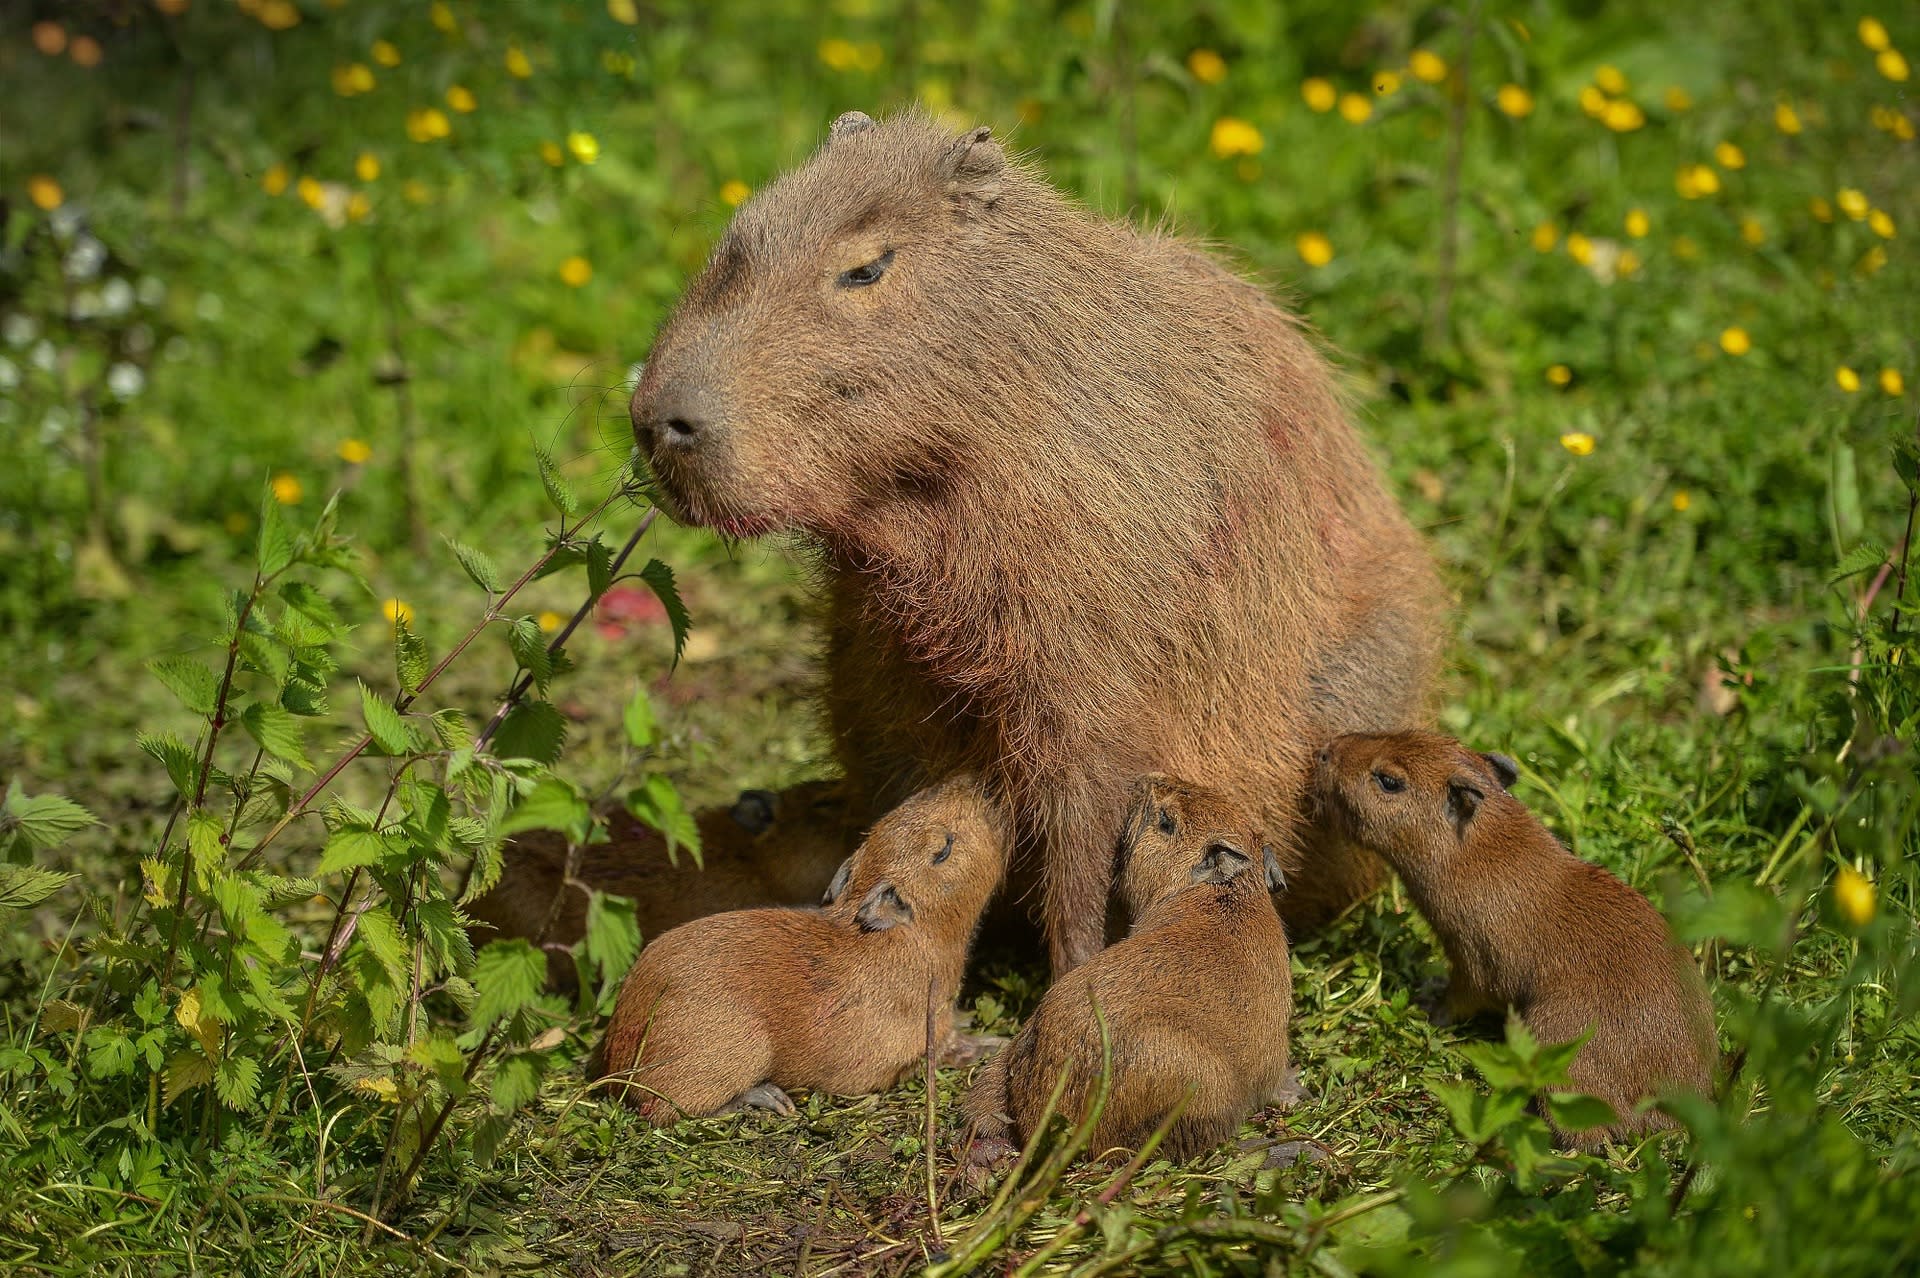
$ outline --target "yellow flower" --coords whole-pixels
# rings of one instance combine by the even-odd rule
[[[1582,233],[1572,232],[1566,237],[1566,250],[1570,258],[1584,266],[1589,265],[1595,256],[1592,241]]]
[[[845,71],[853,69],[859,61],[859,52],[852,42],[838,37],[821,40],[818,46],[817,51],[820,61],[834,71]]]
[[[1339,103],[1339,112],[1344,119],[1353,124],[1360,124],[1369,119],[1373,111],[1372,103],[1360,93],[1348,93],[1341,96]]]
[[[283,164],[276,163],[269,168],[261,178],[262,189],[270,196],[279,196],[286,190],[290,180],[288,171]]]
[[[280,31],[289,29],[299,24],[301,20],[300,10],[289,0],[262,0],[257,16],[259,21],[271,30]]]
[[[302,500],[304,491],[301,481],[295,476],[287,472],[278,472],[271,478],[270,487],[275,500],[284,505],[298,504]]]
[[[1685,489],[1675,491],[1671,500],[1672,509],[1677,512],[1684,513],[1691,507],[1691,494]]]
[[[1551,221],[1543,221],[1535,226],[1531,234],[1531,244],[1535,251],[1542,253],[1552,252],[1558,242],[1558,229]]]
[[[1694,261],[1700,256],[1700,250],[1698,244],[1689,236],[1681,235],[1674,238],[1672,245],[1673,252],[1678,259],[1685,261]]]
[[[563,282],[572,288],[581,288],[592,279],[592,266],[584,256],[574,255],[564,260],[559,269],[559,275]]]
[[[333,89],[339,96],[348,97],[371,91],[376,83],[374,75],[364,63],[356,63],[337,65],[332,69],[331,78]]]
[[[596,162],[600,153],[599,143],[593,134],[581,131],[568,133],[566,140],[566,148],[580,163],[592,165]]]
[[[1681,167],[1676,177],[1676,189],[1683,198],[1697,199],[1716,194],[1720,189],[1720,179],[1716,171],[1703,163]]]
[[[1388,96],[1397,92],[1401,86],[1401,77],[1398,72],[1391,70],[1383,70],[1376,73],[1373,79],[1373,86],[1376,93],[1382,96]]]
[[[1618,275],[1623,278],[1637,274],[1641,266],[1641,261],[1639,255],[1631,249],[1624,249],[1618,255],[1615,262],[1615,269]]]
[[[60,207],[64,200],[64,193],[59,183],[53,177],[43,174],[38,174],[29,178],[26,185],[29,199],[40,210],[50,212]]]
[[[1910,72],[1907,60],[1899,50],[1890,48],[1877,53],[1875,60],[1876,68],[1883,77],[1897,83],[1903,83],[1908,80]]]
[[[1668,110],[1675,113],[1681,113],[1691,109],[1693,102],[1689,93],[1683,88],[1679,86],[1669,86],[1663,94],[1663,101]]]
[[[607,12],[612,19],[624,25],[637,25],[639,17],[635,0],[607,0]]]
[[[1864,192],[1854,188],[1843,188],[1838,191],[1835,201],[1839,209],[1851,219],[1857,221],[1863,220],[1867,217],[1870,207]]]
[[[1750,337],[1744,328],[1736,326],[1725,329],[1720,336],[1719,343],[1721,349],[1731,356],[1742,356],[1749,352],[1752,345]]]
[[[390,41],[383,39],[374,42],[370,49],[371,56],[376,63],[389,68],[397,66],[401,63],[401,54],[397,47]]]
[[[504,56],[504,66],[508,73],[515,78],[526,79],[533,74],[532,64],[523,50],[517,45],[510,45]]]
[[[424,205],[432,199],[430,188],[423,182],[417,179],[410,179],[402,184],[402,195],[408,202],[418,205]]]
[[[363,465],[371,458],[372,450],[365,441],[355,438],[349,438],[338,444],[337,453],[341,459],[351,465]]]
[[[391,597],[382,602],[382,615],[391,625],[412,624],[415,613],[411,605],[396,597]]]
[[[751,193],[751,188],[745,183],[737,179],[730,179],[719,188],[719,198],[729,206],[736,207],[746,200]]]
[[[1870,277],[1885,267],[1888,259],[1884,246],[1876,244],[1865,253],[1856,264],[1856,269],[1862,277]]]
[[[1834,905],[1843,917],[1855,927],[1864,927],[1871,923],[1877,911],[1876,891],[1871,881],[1849,865],[1842,865],[1833,882],[1832,893]]]
[[[378,157],[370,152],[361,152],[355,162],[355,174],[360,181],[370,183],[378,179],[382,170]]]
[[[1866,220],[1871,230],[1882,238],[1890,239],[1895,236],[1895,226],[1890,216],[1883,210],[1874,207],[1869,213]]]
[[[1904,390],[1904,383],[1902,375],[1899,370],[1892,368],[1883,368],[1879,375],[1879,383],[1883,392],[1890,396],[1900,396]]]
[[[1636,207],[1629,210],[1624,219],[1624,227],[1628,235],[1634,238],[1645,238],[1650,232],[1650,219],[1643,209]]]
[[[560,613],[550,610],[545,610],[538,614],[536,619],[540,630],[544,633],[552,633],[560,628],[566,620]]]
[[[1334,255],[1334,249],[1328,237],[1319,231],[1306,231],[1296,237],[1296,249],[1303,261],[1311,267],[1321,267],[1331,261]]]
[[[1436,84],[1446,79],[1448,72],[1448,66],[1444,59],[1429,50],[1419,49],[1413,52],[1409,58],[1408,69],[1417,79],[1430,84]]]
[[[1789,135],[1799,135],[1802,131],[1802,123],[1796,110],[1790,103],[1782,101],[1776,105],[1774,113],[1775,123],[1780,132]]]
[[[477,100],[471,91],[460,85],[453,85],[448,88],[445,94],[446,101],[453,110],[460,113],[470,113],[477,109]]]
[[[1857,26],[1858,35],[1861,41],[1868,49],[1877,52],[1890,48],[1890,37],[1884,25],[1875,18],[1868,16],[1860,19]]]
[[[1559,442],[1568,452],[1577,457],[1588,457],[1595,450],[1596,440],[1589,432],[1568,432],[1561,434]]]
[[[864,42],[856,46],[856,65],[861,71],[871,72],[877,70],[884,62],[884,50],[878,43]]]
[[[1763,244],[1766,238],[1766,231],[1758,220],[1750,216],[1745,216],[1740,223],[1739,232],[1743,241],[1750,246],[1757,247]]]
[[[446,138],[450,135],[450,123],[446,115],[437,108],[418,108],[408,113],[406,128],[408,135],[414,141],[424,143]]]
[[[1721,141],[1714,149],[1715,160],[1722,167],[1729,170],[1738,170],[1745,167],[1746,161],[1743,150],[1737,145],[1728,141]]]
[[[1606,93],[1617,96],[1626,93],[1629,87],[1625,76],[1615,66],[1604,64],[1596,69],[1593,79],[1594,84]]]
[[[1842,391],[1850,394],[1858,392],[1861,386],[1861,381],[1857,372],[1850,367],[1842,365],[1835,371],[1835,382]]]
[[[1622,98],[1608,102],[1601,117],[1604,124],[1611,130],[1617,132],[1629,132],[1637,130],[1645,125],[1646,118],[1641,108],[1634,102]]]
[[[1546,378],[1552,385],[1563,388],[1570,384],[1572,377],[1572,370],[1565,364],[1555,363],[1546,370]]]
[[[310,176],[302,176],[296,184],[296,194],[310,209],[319,210],[325,203],[325,190],[318,180]]]
[[[1814,197],[1809,204],[1810,213],[1816,220],[1825,223],[1831,223],[1834,219],[1834,210],[1832,204],[1822,197]]]
[[[429,9],[430,22],[444,34],[453,34],[457,28],[457,20],[448,5],[439,0],[435,0]]]
[[[1590,116],[1597,119],[1602,117],[1608,105],[1608,98],[1601,90],[1592,85],[1585,85],[1579,92],[1578,101],[1583,111]]]
[[[1221,159],[1258,154],[1263,149],[1264,141],[1258,130],[1248,122],[1235,117],[1225,116],[1216,120],[1211,129],[1209,147],[1214,156]]]
[[[1214,50],[1206,48],[1197,48],[1190,53],[1187,59],[1187,67],[1196,80],[1206,85],[1217,85],[1227,77],[1228,69],[1225,60]]]
[[[1301,90],[1303,98],[1310,109],[1318,113],[1322,113],[1332,110],[1336,103],[1338,96],[1336,89],[1329,80],[1319,77],[1312,77],[1302,83]]]
[[[1530,115],[1534,109],[1534,99],[1530,92],[1522,86],[1514,83],[1502,84],[1496,95],[1496,104],[1503,113],[1514,119],[1521,119]]]
[[[548,140],[541,142],[539,149],[542,159],[552,167],[561,167],[565,161],[565,154],[559,144]]]
[[[1915,127],[1905,114],[1893,114],[1888,126],[1888,131],[1901,141],[1912,141],[1915,136]]]
[[[348,199],[345,210],[346,215],[349,220],[357,223],[365,220],[372,213],[372,206],[369,198],[362,192],[354,192]]]
[[[50,57],[57,56],[66,49],[68,41],[67,31],[59,24],[49,20],[42,20],[34,24],[31,30],[31,37],[36,49],[44,55]]]

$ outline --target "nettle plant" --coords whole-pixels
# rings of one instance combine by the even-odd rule
[[[655,559],[629,575],[626,563],[655,516],[650,509],[620,548],[592,528],[610,509],[631,510],[627,485],[587,512],[543,453],[539,472],[561,520],[536,561],[510,582],[485,554],[453,541],[450,551],[487,600],[478,621],[438,659],[402,616],[393,626],[394,689],[344,682],[334,652],[347,633],[329,591],[367,588],[330,502],[311,529],[294,530],[269,491],[262,505],[253,581],[229,597],[218,660],[179,655],[151,662],[152,673],[204,722],[192,743],[166,732],[141,733],[138,745],[164,768],[177,796],[157,845],[141,861],[144,892],[130,912],[102,899],[88,903],[94,926],[63,997],[43,1001],[32,1052],[14,1048],[0,1071],[64,1098],[65,1107],[43,1107],[42,1159],[67,1163],[60,1123],[96,1128],[85,1157],[103,1182],[156,1193],[167,1163],[238,1137],[268,1147],[276,1129],[307,1131],[315,1148],[312,1193],[356,1194],[375,1218],[400,1204],[443,1133],[485,1159],[538,1088],[575,1015],[603,1006],[640,945],[631,902],[592,894],[587,938],[576,948],[580,1006],[546,992],[544,937],[491,940],[476,951],[461,907],[499,881],[503,840],[529,828],[564,831],[572,859],[603,831],[582,788],[555,773],[566,726],[547,691],[571,667],[564,645],[596,600],[622,576],[637,576],[660,596],[671,622],[676,660],[689,623],[669,568]],[[645,689],[637,688],[624,716],[640,775],[628,807],[698,859],[698,832],[658,763],[660,742]],[[518,671],[496,714],[478,730],[458,708],[429,708],[428,695],[452,663],[489,631],[504,637]],[[530,581],[573,568],[585,571],[586,601],[551,640],[511,605]],[[11,795],[15,841],[45,849],[88,820],[84,812]],[[325,765],[308,756],[313,728],[359,719],[351,744]],[[351,769],[377,774],[357,804],[338,792]],[[66,1052],[45,1050],[48,1032],[69,1035]],[[44,896],[48,881],[22,882],[19,895]]]

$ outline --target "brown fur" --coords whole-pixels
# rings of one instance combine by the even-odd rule
[[[974,926],[1005,869],[1007,834],[997,808],[970,777],[958,777],[909,799],[881,820],[835,880],[832,898],[823,909],[744,910],[703,917],[667,932],[646,947],[626,981],[591,1070],[657,1123],[715,1112],[761,1083],[851,1095],[885,1089],[925,1054],[930,998],[936,1046],[946,1042]]]
[[[693,919],[728,910],[816,903],[834,872],[858,841],[861,830],[840,782],[806,782],[778,793],[748,791],[731,806],[698,813],[703,855],[698,866],[685,848],[670,858],[663,836],[622,810],[608,814],[608,842],[584,847],[574,886],[564,885],[568,850],[564,838],[551,831],[534,832],[514,841],[499,882],[469,907],[470,917],[505,936],[542,937],[548,952],[550,986],[570,991],[577,982],[569,948],[584,936],[588,888],[634,898],[642,939],[652,938]],[[561,894],[560,911],[546,927],[556,892]]]
[[[1089,1109],[1102,1064],[1095,1004],[1106,1019],[1112,1055],[1112,1093],[1089,1141],[1088,1154],[1140,1146],[1191,1089],[1192,1096],[1160,1148],[1173,1159],[1192,1157],[1230,1138],[1253,1109],[1280,1098],[1286,1089],[1291,986],[1286,936],[1268,891],[1267,846],[1249,811],[1225,797],[1158,776],[1140,781],[1123,835],[1121,889],[1135,923],[1130,935],[1056,981],[1014,1041],[983,1067],[965,1103],[976,1132],[986,1139],[1030,1139],[1055,1085],[1066,1074],[1059,1112],[1077,1122]]]
[[[1610,1103],[1622,1120],[1611,1127],[1557,1132],[1564,1141],[1584,1149],[1672,1124],[1660,1112],[1635,1113],[1635,1104],[1667,1087],[1709,1092],[1716,1049],[1710,1000],[1690,954],[1673,940],[1663,919],[1645,898],[1605,870],[1572,855],[1505,787],[1512,761],[1473,752],[1450,738],[1422,732],[1338,737],[1319,757],[1314,785],[1326,819],[1392,864],[1439,938],[1452,965],[1447,1010],[1458,1017],[1513,1008],[1542,1042],[1564,1042],[1594,1031],[1569,1068],[1574,1087]],[[1387,793],[1380,778],[1405,783],[1398,793]]]
[[[1133,778],[1154,770],[1186,776],[1260,810],[1296,886],[1282,905],[1295,927],[1322,921],[1385,877],[1376,859],[1303,831],[1298,806],[1315,745],[1340,731],[1411,724],[1426,718],[1443,602],[1429,559],[1351,428],[1328,364],[1296,318],[1192,244],[1090,215],[979,129],[956,138],[921,113],[877,123],[845,118],[820,152],[746,202],[656,342],[631,406],[638,441],[677,516],[739,537],[792,529],[814,550],[828,599],[826,708],[839,759],[860,800],[876,813],[931,779],[975,770],[1009,797],[1023,857],[1040,867],[1044,924],[1056,973],[1099,952],[1115,845]],[[840,277],[890,254],[885,274],[860,287]]]

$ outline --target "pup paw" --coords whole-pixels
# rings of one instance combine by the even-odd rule
[[[942,1047],[938,1062],[940,1066],[968,1066],[983,1060],[1006,1045],[1009,1040],[1003,1036],[955,1032]]]
[[[750,1109],[766,1110],[784,1117],[794,1116],[797,1112],[795,1104],[782,1089],[771,1083],[761,1083],[745,1090],[723,1106],[719,1113],[735,1113]]]

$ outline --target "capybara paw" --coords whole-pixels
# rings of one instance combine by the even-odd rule
[[[1310,1097],[1311,1093],[1301,1080],[1298,1067],[1290,1065],[1268,1099],[1268,1105],[1283,1110],[1290,1108],[1302,1100]]]
[[[1269,1169],[1281,1169],[1303,1164],[1315,1164],[1323,1162],[1331,1157],[1332,1151],[1328,1146],[1316,1141],[1301,1139],[1286,1139],[1272,1142],[1267,1148],[1262,1167]]]
[[[720,1113],[733,1113],[751,1109],[767,1110],[784,1117],[794,1116],[797,1112],[795,1104],[782,1089],[771,1083],[761,1083],[743,1091],[721,1108]]]
[[[978,1135],[968,1145],[965,1155],[966,1166],[991,1172],[1000,1170],[1018,1157],[1019,1149],[1005,1135]]]
[[[955,1033],[948,1038],[941,1051],[938,1064],[942,1066],[969,1066],[985,1059],[1006,1045],[1009,1040],[1005,1037],[988,1034]]]

